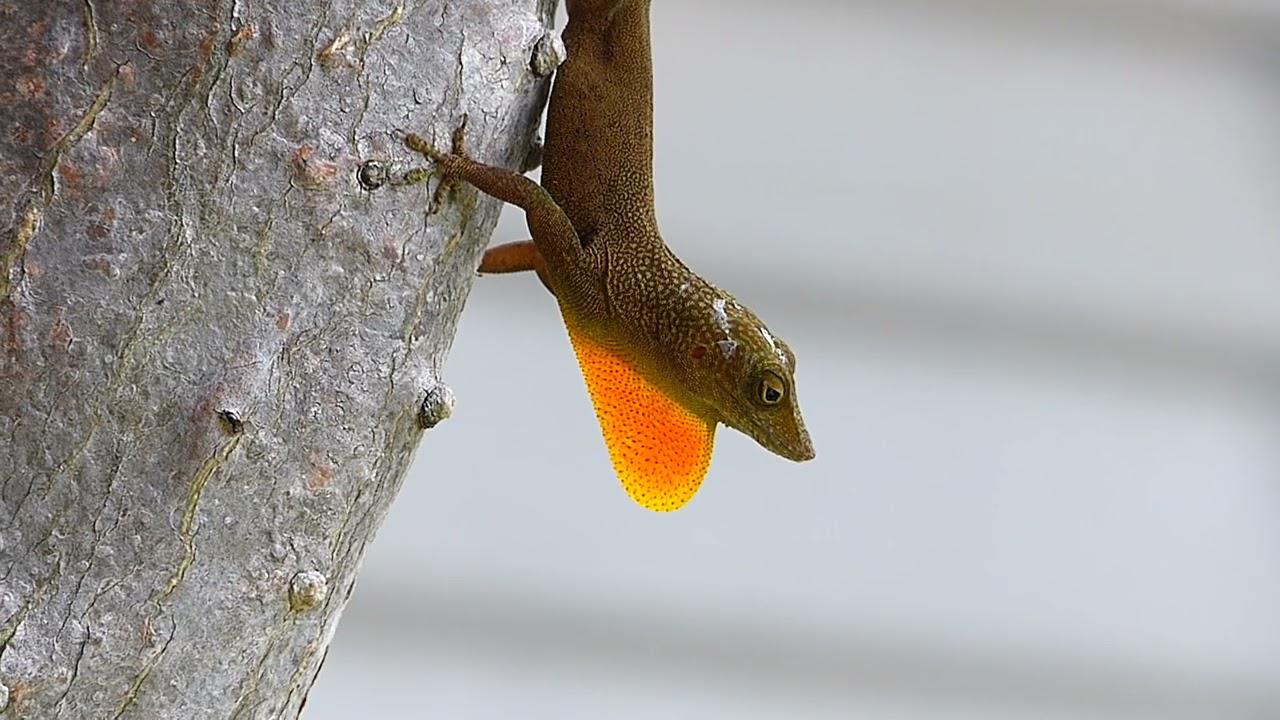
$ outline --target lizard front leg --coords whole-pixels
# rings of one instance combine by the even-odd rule
[[[470,158],[463,149],[462,126],[453,135],[453,152],[443,154],[420,136],[408,134],[405,139],[406,146],[433,161],[445,179],[462,179],[485,193],[521,208],[525,211],[527,224],[540,257],[553,268],[567,268],[582,250],[578,236],[567,216],[546,190],[536,182],[517,172],[481,163]],[[554,273],[541,274],[546,281]]]
[[[539,252],[536,243],[531,239],[494,246],[486,250],[478,270],[482,274],[501,274],[534,271],[544,286],[554,294],[550,284],[545,261]]]

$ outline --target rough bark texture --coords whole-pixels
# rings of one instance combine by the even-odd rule
[[[449,397],[437,374],[499,206],[462,187],[433,205],[434,183],[369,191],[360,183],[411,165],[397,131],[411,129],[444,142],[465,112],[473,155],[514,166],[527,156],[547,82],[529,67],[551,18],[552,0],[332,0],[325,2],[156,0],[0,0],[0,536],[0,707],[5,718],[294,718],[305,702],[366,547],[390,504],[422,435],[419,415],[444,415]]]

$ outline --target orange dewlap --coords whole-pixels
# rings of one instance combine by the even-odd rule
[[[673,511],[685,505],[695,494],[707,472],[714,443],[715,424],[697,416],[641,376],[632,365],[615,352],[587,338],[570,326],[569,332],[615,471],[627,492],[635,502],[653,511]]]

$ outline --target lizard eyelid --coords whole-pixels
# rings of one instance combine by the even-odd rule
[[[772,371],[766,371],[758,381],[757,396],[760,403],[767,406],[774,406],[779,404],[784,398],[786,394],[786,385],[784,380],[776,373]]]

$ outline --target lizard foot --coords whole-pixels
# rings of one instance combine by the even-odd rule
[[[404,140],[406,147],[432,161],[437,167],[442,179],[433,197],[432,208],[439,208],[448,193],[452,191],[461,175],[463,167],[472,162],[465,148],[465,133],[468,122],[468,116],[464,114],[462,121],[452,134],[451,151],[447,153],[441,152],[425,139],[415,133],[408,133]],[[426,181],[432,173],[424,168],[416,168],[407,172],[404,178],[404,184],[413,184]]]
[[[471,160],[465,149],[465,133],[468,122],[468,116],[464,115],[461,123],[452,133],[452,147],[449,153],[439,151],[429,142],[424,138],[414,133],[407,133],[404,140],[406,147],[430,160],[438,165],[443,173],[447,175],[455,175],[458,167],[462,161]]]

